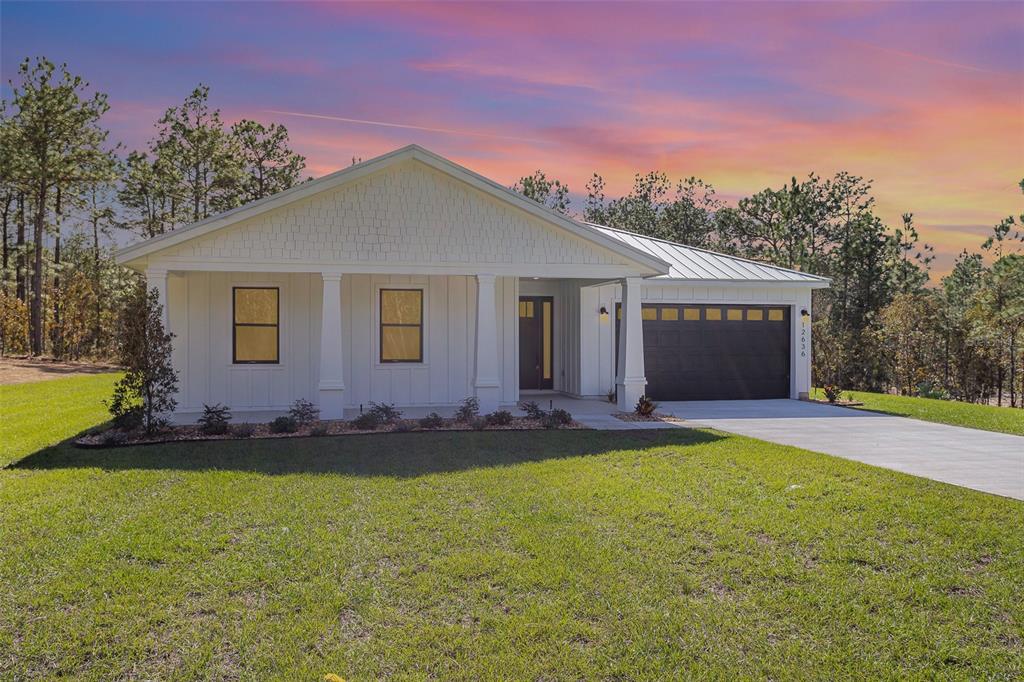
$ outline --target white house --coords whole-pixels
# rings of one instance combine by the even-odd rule
[[[810,308],[812,289],[829,285],[825,278],[572,220],[420,147],[411,145],[220,215],[122,249],[118,261],[143,273],[160,294],[168,327],[175,334],[173,360],[180,377],[177,420],[192,420],[206,403],[223,402],[239,414],[284,411],[298,397],[318,403],[324,418],[339,418],[372,401],[442,409],[476,395],[484,412],[517,402],[522,393],[547,390],[574,397],[603,397],[615,390],[619,407],[629,411],[643,393],[660,400],[805,397],[810,387]]]

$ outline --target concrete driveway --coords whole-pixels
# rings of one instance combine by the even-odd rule
[[[945,425],[851,409],[791,400],[662,402],[658,411],[673,414],[688,421],[720,430],[833,455],[965,487],[1024,500],[1024,437]]]

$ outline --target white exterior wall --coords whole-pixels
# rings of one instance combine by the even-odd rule
[[[791,331],[791,364],[790,397],[796,399],[809,392],[811,383],[811,338],[810,321],[804,322],[800,314],[802,309],[811,310],[811,289],[807,287],[751,286],[702,286],[652,281],[642,287],[642,301],[648,303],[738,304],[757,305],[785,305],[790,307]],[[580,386],[577,395],[605,397],[614,388],[615,352],[614,316],[616,303],[622,300],[619,285],[596,286],[580,290]],[[609,315],[598,315],[601,307],[608,309]]]
[[[174,339],[173,363],[179,374],[178,414],[201,412],[203,404],[223,403],[236,411],[285,411],[296,398],[318,401],[322,283],[319,273],[186,272],[168,275],[168,316]],[[349,409],[371,401],[395,403],[400,406],[452,405],[473,393],[476,299],[476,281],[472,276],[358,275],[344,275],[342,283],[344,402]],[[232,286],[270,285],[280,288],[280,365],[232,364]],[[381,287],[424,288],[424,362],[404,364],[379,363],[378,292]],[[499,277],[496,281],[496,305],[502,402],[515,403],[518,389],[518,343],[515,277]]]

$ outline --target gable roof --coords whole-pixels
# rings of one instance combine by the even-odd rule
[[[750,283],[784,283],[808,285],[815,287],[827,287],[831,280],[825,277],[685,245],[592,223],[585,223],[590,228],[635,248],[643,250],[666,261],[670,265],[668,274],[660,275],[654,279],[705,281],[724,281]]]
[[[238,223],[242,221],[333,189],[375,173],[397,163],[413,159],[468,185],[498,200],[511,205],[557,228],[568,232],[585,241],[605,248],[657,274],[667,273],[670,265],[656,254],[604,234],[525,197],[518,193],[417,145],[411,144],[391,152],[296,186],[284,191],[175,230],[120,249],[117,253],[118,264],[129,264],[168,248]]]

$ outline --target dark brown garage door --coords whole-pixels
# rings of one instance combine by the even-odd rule
[[[790,312],[787,306],[645,305],[642,309],[644,336],[644,354],[648,396],[656,400],[708,400],[785,398],[789,396],[790,352]]]

